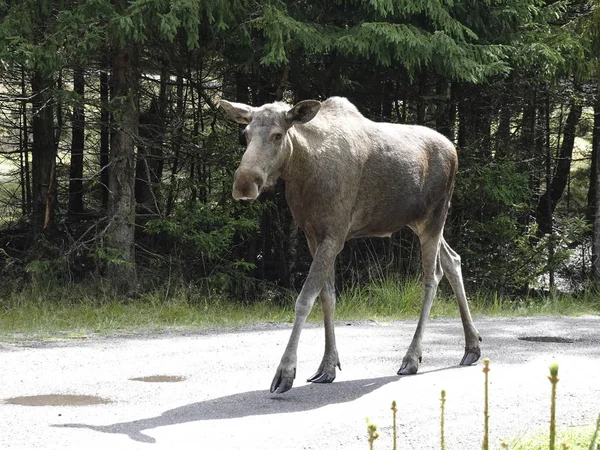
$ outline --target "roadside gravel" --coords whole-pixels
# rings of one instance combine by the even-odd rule
[[[290,324],[268,324],[236,330],[218,330],[65,340],[0,342],[0,449],[261,449],[367,449],[365,416],[379,425],[381,437],[376,443],[376,449],[391,449],[391,400],[397,400],[399,449],[439,449],[439,400],[441,388],[447,390],[446,443],[448,449],[480,449],[483,421],[483,377],[481,364],[464,368],[458,366],[464,346],[460,320],[431,320],[425,333],[423,363],[418,375],[402,378],[395,375],[417,322],[411,321],[387,323],[365,322],[342,322],[337,325],[338,347],[343,368],[333,385],[314,385],[303,381],[316,370],[323,352],[323,328],[309,326],[301,337],[296,384],[290,392],[278,396],[267,391],[290,332]],[[600,411],[600,316],[585,317],[481,318],[475,322],[483,338],[483,356],[491,359],[490,386],[491,443],[498,449],[501,439],[511,439],[548,427],[550,387],[547,377],[550,362],[559,362],[558,421],[561,428],[591,424]],[[84,403],[88,395],[106,401],[88,406],[25,406],[19,397],[37,396],[37,403],[60,403],[67,394]],[[132,380],[151,376],[151,382]]]

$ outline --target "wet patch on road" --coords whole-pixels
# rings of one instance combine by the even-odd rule
[[[81,395],[55,394],[49,394],[47,395],[43,395],[25,396],[8,398],[4,402],[7,404],[26,406],[87,406],[111,403],[111,401],[97,396]]]
[[[575,339],[561,337],[553,336],[526,336],[522,337],[517,338],[523,341],[534,342],[551,343],[555,343],[568,344],[575,343]]]
[[[181,376],[163,375],[155,375],[151,376],[139,377],[129,379],[132,381],[137,381],[157,383],[168,383],[181,382],[186,380],[186,377]]]

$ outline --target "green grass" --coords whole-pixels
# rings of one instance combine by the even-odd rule
[[[375,282],[363,287],[349,289],[342,293],[338,301],[336,316],[342,319],[374,319],[382,321],[417,317],[420,312],[423,296],[423,287],[420,280],[397,280],[389,279]],[[473,316],[502,316],[569,315],[600,314],[600,293],[597,288],[590,288],[575,296],[554,292],[545,297],[531,298],[525,297],[511,298],[492,291],[479,291],[469,292],[469,304]],[[432,307],[431,317],[458,317],[458,308],[456,300],[447,284],[441,283]]]
[[[556,440],[558,448],[562,448],[562,444],[566,444],[569,450],[588,450],[594,433],[594,426],[582,426],[580,427],[571,427],[565,430],[558,431]],[[540,430],[535,432],[514,440],[504,442],[502,448],[512,450],[548,450],[548,430]]]
[[[264,301],[251,305],[243,306],[219,297],[206,297],[198,295],[190,289],[182,289],[170,295],[160,291],[142,295],[138,298],[123,300],[109,292],[102,292],[96,287],[77,285],[60,287],[49,285],[44,287],[27,287],[20,291],[10,293],[0,301],[0,339],[15,339],[30,337],[41,339],[57,337],[79,337],[91,334],[141,333],[154,331],[198,329],[220,327],[238,327],[254,323],[288,322],[293,320],[293,307],[276,306],[273,301]]]
[[[156,291],[144,294],[135,299],[124,300],[101,284],[73,284],[62,286],[50,282],[27,285],[21,288],[4,286],[0,302],[0,340],[27,337],[43,338],[84,336],[90,334],[144,333],[149,331],[198,329],[221,327],[238,327],[250,324],[274,322],[289,322],[293,321],[295,293],[288,293],[274,299],[267,299],[250,304],[237,302],[218,296],[204,296],[192,287]],[[337,320],[368,320],[387,321],[418,318],[422,301],[423,289],[420,280],[382,280],[365,286],[346,289],[338,298],[336,316]],[[570,315],[600,314],[600,297],[597,290],[591,288],[587,293],[576,297],[555,293],[545,298],[527,298],[511,299],[492,292],[473,292],[470,300],[471,310],[475,316]],[[457,304],[448,287],[442,285],[432,308],[432,317],[458,317]],[[308,321],[319,323],[322,319],[321,309],[317,303]]]

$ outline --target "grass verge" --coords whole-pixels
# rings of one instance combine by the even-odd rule
[[[556,441],[562,444],[566,444],[569,450],[588,450],[590,447],[590,441],[594,433],[594,426],[582,426],[580,427],[573,427],[557,432]],[[547,430],[540,430],[519,438],[502,443],[502,449],[519,450],[548,450],[548,439]]]
[[[261,300],[250,304],[229,300],[219,296],[204,296],[192,287],[155,291],[144,294],[135,299],[123,299],[100,284],[75,284],[64,286],[48,283],[9,289],[5,287],[0,302],[0,339],[71,337],[94,334],[136,333],[169,329],[182,330],[221,327],[240,327],[248,324],[291,322],[294,316],[295,293],[284,294],[282,298]],[[337,299],[336,320],[369,320],[386,321],[417,318],[421,308],[423,289],[420,280],[391,280],[376,281],[365,286],[346,289]],[[600,296],[597,290],[591,289],[577,297],[558,293],[551,293],[545,297],[510,299],[493,292],[473,292],[470,299],[471,310],[475,316],[572,315],[600,314]],[[458,317],[457,304],[448,287],[442,285],[432,308],[431,317]],[[309,320],[315,322],[321,322],[321,309],[316,305]]]

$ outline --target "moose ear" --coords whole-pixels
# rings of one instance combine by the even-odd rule
[[[302,124],[308,122],[313,119],[321,108],[321,102],[314,100],[305,100],[298,103],[290,110],[286,114],[286,119],[290,125],[298,124]]]
[[[248,124],[252,119],[252,115],[255,109],[255,108],[245,104],[232,102],[229,102],[225,100],[221,100],[219,105],[228,115],[232,119],[241,124]]]

